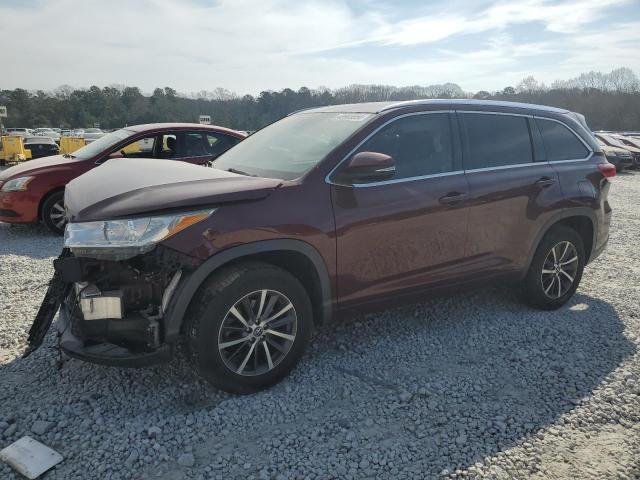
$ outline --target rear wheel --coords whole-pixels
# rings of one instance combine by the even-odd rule
[[[42,206],[42,220],[50,230],[59,235],[63,235],[67,221],[64,206],[64,191],[52,193],[45,201]]]
[[[186,333],[187,345],[191,360],[201,375],[220,389],[233,393],[247,394],[266,388],[276,383],[289,373],[300,359],[309,340],[313,324],[311,302],[302,284],[286,271],[268,264],[253,262],[228,268],[214,275],[201,289],[192,302],[187,318]]]
[[[582,239],[576,231],[568,227],[558,226],[548,232],[538,246],[523,286],[525,300],[533,306],[548,310],[557,309],[569,300],[579,286],[585,263],[585,253]]]

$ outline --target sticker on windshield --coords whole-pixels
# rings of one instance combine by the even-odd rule
[[[358,113],[342,113],[335,116],[334,120],[351,121],[358,121],[356,122],[362,121],[370,117],[370,114]]]

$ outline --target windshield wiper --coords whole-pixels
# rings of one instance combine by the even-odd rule
[[[226,171],[246,176],[257,177],[257,175],[251,174],[238,169],[232,168],[228,168]]]
[[[62,157],[67,158],[75,158],[77,157],[71,154],[67,153],[62,155],[64,156]]]

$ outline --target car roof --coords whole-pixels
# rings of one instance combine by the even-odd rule
[[[422,100],[396,101],[362,103],[338,105],[333,105],[302,110],[294,113],[325,112],[348,113],[370,113],[375,114],[399,108],[424,105],[445,106],[457,107],[460,106],[475,106],[506,107],[546,111],[567,114],[569,110],[554,107],[517,102],[487,100],[465,99],[424,99]]]
[[[123,127],[124,129],[139,132],[165,130],[176,129],[180,130],[185,129],[192,129],[207,130],[228,133],[237,137],[244,138],[246,135],[234,130],[214,125],[204,125],[197,123],[152,123],[150,124],[145,124]]]

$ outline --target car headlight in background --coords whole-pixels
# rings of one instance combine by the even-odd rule
[[[29,176],[24,177],[20,177],[6,181],[3,185],[2,183],[1,191],[6,192],[11,192],[26,191],[28,184],[36,177]]]
[[[64,237],[64,246],[70,248],[75,255],[124,259],[150,251],[157,243],[210,216],[216,209],[207,209],[173,214],[125,219],[72,223],[67,224]]]

